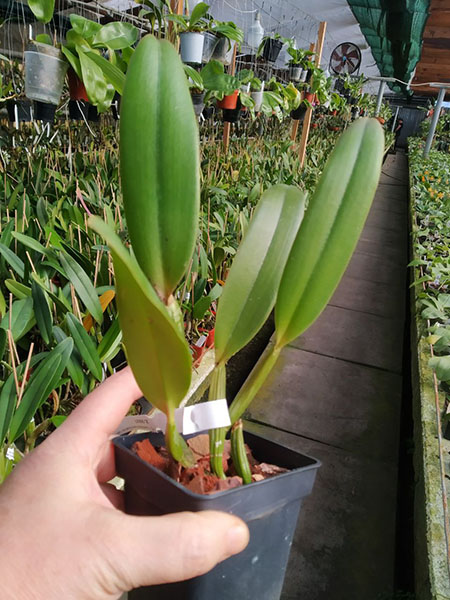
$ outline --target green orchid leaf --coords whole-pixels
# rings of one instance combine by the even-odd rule
[[[82,80],[85,86],[87,95],[91,103],[95,106],[101,105],[104,101],[107,94],[107,83],[102,70],[81,48],[77,46],[77,52],[79,57],[82,76]]]
[[[4,359],[3,358],[6,347],[7,341],[7,335],[6,331],[2,328],[0,328],[0,360]],[[0,444],[1,446],[1,442],[0,440]]]
[[[85,376],[81,365],[75,348],[74,348],[69,359],[67,363],[67,369],[71,379],[76,386],[81,390],[83,387]],[[60,343],[68,337],[61,328],[55,326],[52,330],[53,336],[57,343]]]
[[[127,352],[127,357],[137,382],[146,398],[154,405],[167,414],[179,405],[189,388],[191,377],[191,358],[188,345],[183,335],[170,317],[165,307],[158,297],[133,255],[129,253],[111,227],[98,217],[90,217],[87,224],[103,237],[107,243],[113,258],[116,283],[117,303],[124,344]]]
[[[434,357],[429,360],[429,366],[435,371],[437,378],[441,381],[450,381],[450,355],[444,356]]]
[[[116,355],[119,350],[122,339],[122,333],[120,326],[119,320],[117,317],[109,328],[98,346],[97,351],[101,362],[109,362]]]
[[[194,27],[207,13],[209,9],[209,5],[203,2],[199,2],[195,7],[192,12],[189,19],[189,24],[190,28]]]
[[[99,29],[92,40],[92,44],[94,47],[99,46],[105,46],[114,50],[120,50],[132,46],[137,41],[139,33],[138,29],[130,23],[117,21],[106,24]]]
[[[31,296],[31,288],[22,284],[14,279],[8,279],[4,282],[6,287],[16,298],[20,299],[24,299]]]
[[[6,261],[17,274],[22,280],[24,276],[24,269],[25,267],[23,262],[12,250],[0,242],[0,254],[4,257]]]
[[[102,29],[102,25],[94,21],[88,19],[77,14],[70,14],[70,20],[73,30],[83,38],[88,40],[92,38]]]
[[[276,185],[263,194],[230,269],[218,306],[215,333],[216,363],[224,363],[254,337],[268,317],[274,305],[283,271],[304,213],[305,195],[296,187],[284,185]]]
[[[383,130],[375,119],[360,118],[352,124],[340,138],[327,163],[312,197],[285,268],[281,282],[275,310],[276,334],[276,345],[280,347],[292,341],[308,328],[326,307],[344,272],[356,246],[372,202],[379,179],[384,148]]]
[[[177,52],[169,42],[146,35],[139,44],[130,62],[121,107],[120,132],[120,155],[123,198],[127,222],[133,250],[139,264],[161,297],[168,299],[185,272],[192,255],[197,234],[199,205],[199,145],[197,124],[184,71]]]
[[[56,346],[40,364],[33,373],[27,385],[23,396],[19,406],[16,410],[12,419],[8,435],[9,443],[13,442],[22,435],[36,411],[45,401],[58,384],[68,361],[73,348],[73,341],[69,338]]]
[[[38,34],[35,39],[36,39],[37,42],[46,44],[51,46],[52,44],[53,46],[53,41],[50,35],[44,33],[42,34]]]
[[[37,20],[43,23],[48,23],[52,19],[54,11],[55,0],[28,0],[28,4],[31,10],[35,16]]]
[[[48,249],[47,249],[39,242],[33,238],[29,236],[19,232],[14,231],[11,235],[25,246],[44,255],[46,255],[50,253]]]
[[[66,313],[66,323],[76,348],[80,354],[83,361],[89,370],[99,382],[101,381],[103,372],[101,363],[97,353],[97,349],[93,340],[86,331],[83,326],[72,313]]]
[[[5,382],[1,390],[0,397],[0,447],[2,447],[8,432],[12,420],[17,399],[17,393],[15,383],[14,374],[11,374]]]
[[[78,295],[94,319],[100,324],[103,322],[103,313],[99,299],[94,287],[88,276],[76,260],[66,253],[60,252],[59,257],[60,262],[67,278],[73,285]]]
[[[125,83],[125,76],[123,72],[117,67],[102,56],[93,52],[86,52],[86,56],[98,65],[102,71],[104,76],[109,83],[113,86],[114,90],[118,92],[121,96],[123,94],[123,90]]]
[[[33,280],[31,289],[34,313],[37,325],[44,341],[48,346],[52,337],[52,325],[53,327],[52,317],[46,295],[42,288]]]
[[[34,325],[35,321],[33,313],[33,303],[31,298],[27,298],[14,301],[12,305],[11,326],[11,331],[13,339],[15,342],[21,339],[31,328]],[[2,319],[0,325],[3,329],[8,330],[10,323],[9,310]]]
[[[66,46],[61,46],[61,50],[64,55],[80,80],[82,79],[82,74],[80,62],[79,58]],[[43,224],[40,217],[39,218],[41,225],[45,226],[45,220]],[[38,214],[39,216],[39,211]]]

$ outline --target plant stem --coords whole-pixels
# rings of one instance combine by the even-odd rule
[[[243,480],[244,485],[252,482],[252,475],[248,460],[244,442],[242,420],[239,419],[232,427],[231,434],[231,454],[234,466],[238,474]]]
[[[229,410],[231,423],[234,424],[244,413],[265,381],[275,364],[282,348],[272,344],[269,350],[262,355],[234,399]]]
[[[174,418],[174,410],[169,410],[167,417],[167,425],[165,437],[166,439],[166,446],[173,458],[183,466],[187,468],[194,466],[195,462],[195,458],[192,452],[182,437],[177,430]]]
[[[223,463],[222,459],[225,437],[227,432],[227,428],[216,429],[210,430],[210,462],[212,471],[220,478],[225,479],[226,477],[223,468]],[[226,366],[220,362],[213,371],[211,384],[209,390],[209,400],[214,400],[226,398]]]

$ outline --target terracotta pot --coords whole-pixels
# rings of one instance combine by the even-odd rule
[[[383,125],[385,123],[385,119],[381,117],[377,116],[378,117],[374,117],[379,121],[379,123]]]
[[[305,99],[312,104],[314,102],[315,94],[308,92],[306,92],[305,95]]]
[[[218,108],[227,109],[235,109],[237,105],[237,101],[239,92],[239,90],[237,90],[230,95],[224,96],[223,100],[217,102],[217,106]]]
[[[68,81],[70,96],[71,100],[83,100],[89,102],[87,94],[86,89],[83,83],[79,78],[74,70],[71,67],[68,71]]]

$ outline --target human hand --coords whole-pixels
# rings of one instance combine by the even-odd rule
[[[180,513],[155,517],[129,516],[122,512],[122,493],[107,483],[115,474],[113,447],[109,439],[132,403],[142,395],[130,370],[127,368],[109,378],[83,401],[59,428],[18,465],[0,489],[0,583],[2,600],[109,600],[119,598],[121,593],[136,587],[179,581],[205,573],[219,562],[244,549],[248,542],[248,528],[238,517],[216,512]]]

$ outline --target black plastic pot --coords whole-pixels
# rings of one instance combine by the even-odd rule
[[[290,115],[292,119],[298,120],[301,121],[304,119],[306,113],[307,107],[303,105],[301,105],[296,109],[291,111]]]
[[[9,121],[15,122],[16,118],[15,113],[15,106],[17,106],[17,117],[19,122],[27,122],[32,120],[32,101],[28,100],[8,100],[6,103],[7,112]]]
[[[204,108],[204,101],[205,93],[192,93],[191,96],[194,108],[194,112],[198,118],[202,112]]]
[[[57,106],[54,104],[38,101],[34,101],[34,119],[39,120],[46,122],[52,123],[54,122],[55,114]]]
[[[277,59],[282,48],[283,44],[280,40],[276,39],[268,38],[265,42],[263,50],[263,57],[266,61],[271,62],[275,62]]]
[[[236,107],[235,109],[222,109],[223,117],[223,122],[237,123],[242,115],[242,110],[241,112],[242,104],[238,95]]]
[[[155,446],[164,444],[163,434],[146,434],[123,436],[114,439],[117,474],[125,479],[125,509],[128,514],[139,515],[158,515],[182,511],[219,510],[237,515],[247,523],[250,531],[250,543],[243,552],[219,564],[207,574],[179,583],[154,586],[132,591],[129,595],[129,600],[236,600],[241,598],[263,600],[279,600],[295,527],[303,498],[311,493],[317,470],[320,465],[319,461],[304,455],[259,436],[246,433],[245,438],[256,458],[261,461],[279,465],[292,470],[270,479],[206,496],[193,493],[138,457],[131,449],[134,442],[148,437]]]
[[[99,115],[96,107],[82,100],[75,101],[71,100],[69,102],[69,117],[74,120],[88,120],[94,122],[99,122]]]

